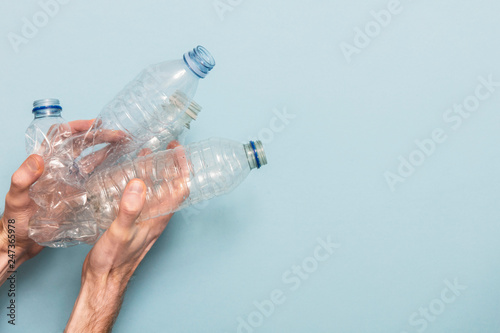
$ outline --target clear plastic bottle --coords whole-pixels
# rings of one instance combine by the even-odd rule
[[[114,98],[100,113],[91,129],[85,133],[70,135],[57,135],[51,146],[50,159],[46,160],[46,170],[30,191],[31,196],[40,207],[35,217],[30,221],[29,236],[40,244],[56,247],[62,247],[95,240],[98,235],[96,225],[87,202],[87,194],[83,186],[90,173],[98,173],[120,162],[131,160],[142,147],[157,150],[170,141],[176,139],[196,116],[201,108],[192,100],[200,78],[204,78],[215,65],[214,59],[205,48],[199,46],[184,54],[182,59],[164,62],[147,67]],[[115,134],[118,139],[110,140]]]
[[[176,140],[183,143],[184,135],[189,128],[191,121],[196,120],[201,108],[195,101],[191,101],[187,109],[174,121],[157,134],[144,143],[140,140],[139,142],[132,142],[128,143],[127,147],[119,147],[110,151],[103,167],[98,168],[96,172],[99,172],[115,164],[119,164],[132,161],[145,149],[150,153],[165,149],[169,142]],[[186,103],[184,98],[181,93],[177,93],[174,98],[177,100],[172,103],[175,108],[180,108],[180,105]],[[177,111],[165,111],[168,113],[172,114]]]
[[[101,164],[97,170],[101,170],[116,164],[118,159],[134,151],[150,142],[173,140],[180,134],[180,130],[190,123],[193,108],[199,112],[199,107],[192,100],[197,89],[199,79],[204,78],[215,65],[215,61],[211,54],[203,46],[198,46],[191,51],[185,53],[182,59],[164,62],[147,67],[114,98],[101,112],[96,120],[95,125],[86,135],[93,135],[93,142],[102,142],[98,136],[111,130],[120,131],[126,135],[122,141],[112,145],[108,144],[98,144],[83,153],[82,158],[78,161],[79,171],[85,179],[89,174],[88,170],[93,170],[93,159],[84,157],[100,150],[107,156],[105,162]]]
[[[67,246],[66,240],[78,233],[75,244],[85,241],[94,242],[99,233],[92,215],[87,212],[82,212],[81,206],[86,200],[86,192],[81,189],[71,187],[64,183],[64,176],[67,172],[68,168],[73,162],[73,152],[71,142],[66,141],[71,134],[71,129],[61,115],[62,109],[59,99],[43,99],[34,101],[33,106],[34,121],[29,125],[25,135],[26,143],[26,151],[29,155],[35,153],[43,157],[45,166],[43,175],[39,179],[30,189],[30,195],[40,208],[29,223],[29,236],[43,245],[57,247],[61,244]],[[78,220],[78,222],[73,224],[69,227],[68,220]],[[84,217],[87,221],[83,222]]]
[[[28,155],[34,154],[38,154],[42,156],[46,155],[50,153],[51,143],[52,138],[55,134],[55,131],[59,129],[59,125],[65,124],[67,122],[61,117],[62,108],[58,99],[42,99],[34,101],[32,112],[34,116],[34,120],[30,124],[25,133],[25,141],[26,151]]]
[[[26,131],[26,150],[29,155],[35,153],[42,156],[44,160],[44,172],[37,182],[30,188],[30,195],[39,207],[36,213],[29,222],[29,234],[32,239],[45,246],[60,247],[78,244],[84,242],[94,242],[99,234],[98,229],[90,209],[85,206],[87,194],[84,188],[79,188],[68,185],[64,178],[73,162],[73,151],[72,143],[69,139],[71,132],[71,128],[61,116],[62,108],[58,99],[43,99],[33,102],[33,109],[34,119]]]
[[[25,135],[26,150],[29,155],[35,153],[42,156],[44,160],[44,172],[37,182],[30,189],[30,194],[34,200],[39,206],[46,207],[50,201],[51,196],[58,191],[59,183],[63,178],[67,172],[68,168],[73,162],[73,147],[67,139],[71,134],[71,130],[68,124],[61,116],[62,108],[58,99],[43,99],[34,101],[32,113],[34,114],[34,119],[27,129]]]
[[[268,163],[261,141],[256,141],[243,144],[231,140],[216,138],[212,138],[203,141],[141,157],[132,162],[116,166],[102,173],[93,175],[86,184],[88,199],[100,228],[107,229],[117,215],[120,199],[124,189],[129,181],[134,178],[141,178],[147,186],[146,203],[138,220],[145,220],[171,213],[196,203],[231,191],[244,180],[252,169],[259,168]]]

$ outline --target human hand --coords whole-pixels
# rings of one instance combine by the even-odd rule
[[[84,176],[88,175],[106,159],[114,150],[118,146],[125,146],[130,140],[130,136],[126,133],[122,131],[102,128],[102,121],[93,119],[91,120],[79,120],[61,124],[53,124],[46,134],[46,138],[39,149],[38,154],[50,159],[52,158],[69,163],[76,161],[80,170],[72,170],[72,172],[78,171]],[[95,150],[94,146],[105,144],[105,146]]]
[[[94,213],[98,225],[103,230],[108,229],[118,214],[121,197],[129,180],[133,177],[143,179],[147,187],[146,196],[146,202],[137,221],[148,220],[174,212],[179,206],[177,202],[172,202],[171,197],[179,193],[184,193],[187,199],[189,192],[189,174],[190,166],[186,158],[186,153],[183,147],[179,147],[178,141],[171,141],[166,151],[159,151],[152,155],[151,149],[147,148],[141,150],[135,160],[89,178],[85,185],[88,192],[88,201]]]
[[[39,206],[31,199],[29,194],[31,186],[41,177],[45,170],[45,165],[44,160],[39,154],[34,154],[29,156],[16,172],[12,176],[10,189],[6,196],[5,203],[5,211],[0,221],[0,284],[4,282],[7,265],[15,263],[16,268],[22,263],[38,254],[44,248],[29,237],[29,222],[35,213],[39,210]],[[82,133],[86,133],[94,124],[94,120],[77,120],[62,125],[52,126],[47,135],[51,144],[58,145],[63,139],[69,135],[78,135]],[[116,131],[112,133],[108,132],[102,136],[102,140],[108,142],[117,142],[124,136]],[[50,151],[50,148],[45,141],[41,147],[39,153],[43,154]],[[9,254],[15,254],[10,261],[5,260]],[[47,188],[47,184],[45,184],[45,191]]]
[[[176,186],[171,185],[172,189],[164,192],[170,194],[163,197],[161,201],[151,203],[146,201],[147,193],[152,189],[148,189],[142,180],[135,179],[130,181],[123,193],[119,206],[117,217],[89,253],[84,264],[84,272],[88,270],[93,273],[103,274],[109,271],[116,273],[120,272],[124,276],[133,273],[144,256],[161,234],[167,225],[173,213],[136,222],[138,218],[145,209],[157,211],[161,209],[157,206],[166,207],[164,211],[171,211],[178,207],[189,194],[185,179],[175,181]],[[167,149],[172,149],[180,145],[176,140],[168,145]],[[150,154],[150,150],[145,149],[138,154],[144,156]],[[183,172],[183,177],[189,176]]]
[[[28,222],[33,215],[37,211],[38,207],[29,196],[29,187],[42,175],[44,168],[44,163],[42,158],[38,155],[30,155],[13,175],[11,179],[11,186],[5,200],[5,210],[0,223],[0,285],[4,282],[7,276],[7,271],[12,270],[11,263],[16,268],[22,263],[38,254],[44,248],[28,237]],[[13,257],[8,256],[13,253]]]
[[[117,145],[127,139],[127,135],[123,131],[118,131],[96,128],[101,126],[94,120],[79,120],[66,123],[53,125],[46,134],[46,139],[42,144],[37,152],[43,156],[46,168],[39,180],[30,190],[31,196],[40,208],[30,223],[29,234],[32,239],[41,244],[56,244],[60,246],[82,242],[94,242],[98,236],[98,231],[96,225],[88,222],[89,214],[85,214],[84,206],[86,199],[86,192],[83,186],[83,181],[87,172],[91,171],[105,159],[105,155],[100,153],[89,154],[82,158],[88,168],[85,172],[77,169],[75,162],[85,150],[99,144],[105,143],[109,146]],[[79,238],[75,238],[75,228],[78,228],[77,233]]]
[[[124,191],[120,203],[117,217],[88,254],[83,265],[81,290],[66,328],[66,332],[110,332],[119,311],[126,286],[130,278],[144,257],[159,237],[174,213],[138,222],[136,221],[145,205],[147,188],[143,181],[138,179],[134,179],[129,182]],[[187,187],[180,186],[175,189],[170,197],[164,199],[161,203],[177,208],[188,195]],[[178,143],[171,143],[168,148],[174,148]],[[145,150],[139,155],[146,155],[150,152]]]

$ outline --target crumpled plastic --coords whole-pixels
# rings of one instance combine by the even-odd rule
[[[129,133],[118,130],[105,129],[102,122],[99,118],[87,132],[73,133],[68,124],[53,126],[46,135],[47,140],[42,144],[36,153],[44,157],[45,167],[44,172],[36,183],[30,188],[30,196],[39,207],[36,213],[29,222],[29,237],[41,245],[52,247],[66,247],[84,243],[91,244],[95,243],[104,230],[96,220],[95,206],[90,205],[85,185],[92,174],[103,171],[123,162],[132,160],[145,150],[149,153],[165,149],[169,142],[177,137],[172,135],[173,130],[169,127],[162,130],[145,142],[134,142]],[[170,99],[168,104],[163,105],[166,114],[177,114],[176,122],[183,116],[185,111],[192,108],[196,113],[202,108],[193,101],[188,99],[181,92],[176,92]]]

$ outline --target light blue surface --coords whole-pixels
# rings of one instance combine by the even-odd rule
[[[0,196],[5,197],[12,174],[25,158],[23,133],[31,120],[31,104],[35,99],[51,97],[61,99],[66,120],[91,118],[146,65],[178,57],[200,43],[214,55],[218,66],[200,83],[196,99],[204,108],[187,139],[191,142],[214,136],[246,141],[259,136],[263,139],[270,164],[253,173],[236,191],[177,215],[140,266],[128,289],[114,332],[237,332],[239,317],[257,326],[240,332],[500,332],[500,209],[498,203],[500,185],[500,86],[481,101],[478,109],[461,122],[447,110],[462,102],[473,103],[480,77],[500,82],[499,1],[402,0],[399,7],[389,0],[365,1],[342,0],[328,1],[216,1],[227,5],[222,13],[216,11],[213,1],[68,1],[16,54],[7,34],[22,34],[23,18],[30,20],[42,9],[37,1],[4,1],[0,3],[0,99],[2,103]],[[90,247],[81,246],[68,249],[48,249],[21,267],[18,279],[18,314],[16,328],[6,325],[6,286],[0,288],[0,332],[60,332],[64,328],[79,290],[81,265]],[[430,138],[435,128],[443,142],[392,192],[384,176],[386,172],[398,173],[399,157],[422,159],[415,141]],[[374,38],[348,61],[340,48],[354,43],[357,29],[366,26]],[[281,302],[268,317],[259,314],[254,303],[270,299],[272,294]],[[393,10],[389,24],[387,16],[377,15],[386,26],[378,30],[371,12],[386,8]],[[329,257],[316,240],[330,237],[338,246]],[[303,280],[295,276],[291,266],[303,264],[312,272]],[[466,290],[450,290],[455,280]],[[284,123],[276,114],[294,115]],[[427,318],[417,312],[432,307]],[[486,96],[488,88],[478,88],[480,96]],[[358,35],[358,46],[368,42]]]

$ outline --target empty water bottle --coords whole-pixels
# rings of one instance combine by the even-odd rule
[[[91,176],[86,185],[89,201],[101,229],[107,229],[117,215],[120,199],[124,189],[129,181],[134,178],[142,179],[147,186],[146,203],[138,220],[145,220],[171,213],[193,204],[231,191],[244,180],[252,169],[259,168],[268,162],[261,142],[257,141],[244,144],[225,139],[213,138],[207,140],[148,155],[131,162],[116,166],[104,172]]]
[[[89,151],[84,152],[78,162],[79,171],[85,179],[94,167],[94,159],[85,157],[97,153],[106,156],[105,161],[99,167],[99,171],[117,163],[118,159],[145,145],[155,145],[155,142],[167,142],[177,138],[181,131],[199,111],[199,106],[192,101],[200,78],[204,78],[215,65],[214,57],[203,47],[199,46],[190,51],[185,53],[182,59],[160,63],[146,68],[113,99],[101,112],[96,120],[95,125],[86,136],[93,135],[93,141],[97,144]],[[103,130],[114,130],[122,132],[126,135],[122,141],[112,145],[108,144],[100,144],[99,136]]]
[[[115,164],[119,164],[131,161],[145,151],[149,153],[155,152],[165,148],[169,142],[176,140],[182,142],[184,138],[184,134],[190,127],[191,121],[196,120],[201,108],[195,101],[191,101],[189,105],[181,115],[157,134],[153,136],[148,140],[145,138],[136,142],[127,142],[127,144],[108,151],[105,163],[98,168],[96,172],[107,168]],[[164,107],[166,114],[174,114],[187,103],[186,98],[182,93],[177,92],[170,98],[171,104]],[[168,111],[173,108],[175,110]],[[143,143],[145,139],[147,141]]]

